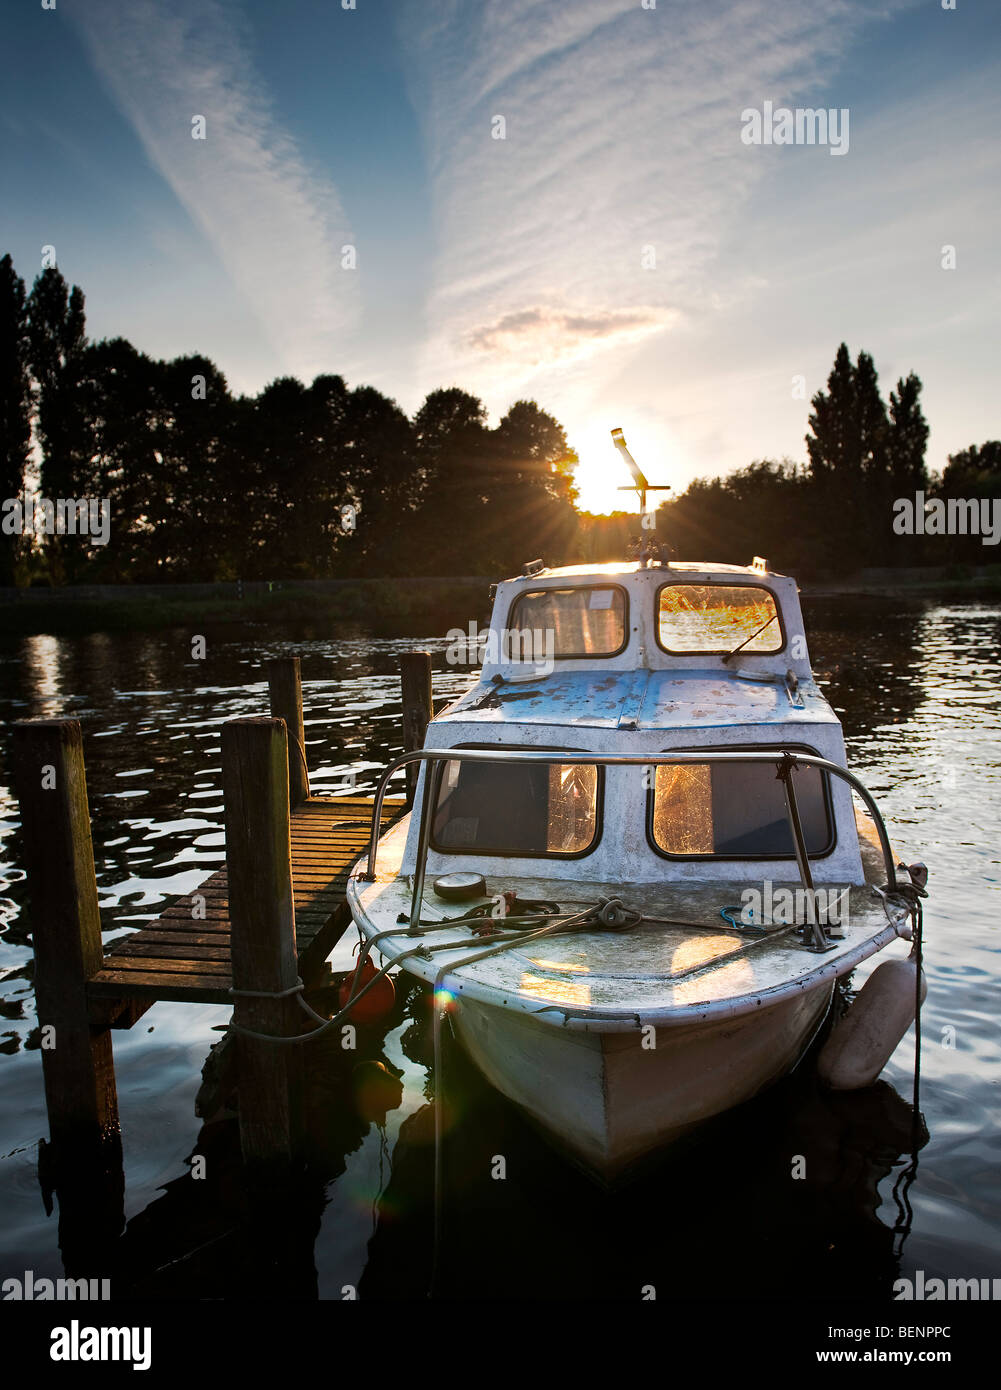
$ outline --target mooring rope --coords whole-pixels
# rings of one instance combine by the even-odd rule
[[[893,1186],[892,1195],[897,1206],[898,1216],[893,1229],[893,1257],[899,1260],[913,1223],[914,1215],[909,1196],[910,1189],[917,1176],[924,1120],[920,1110],[920,1087],[922,1034],[921,1023],[923,955],[923,909],[918,890],[907,893],[905,885],[903,896],[910,901],[913,930],[911,957],[916,964],[915,1003],[915,1046],[912,1103],[911,1153],[909,1163],[903,1167]]]
[[[440,922],[400,931],[399,927],[382,932],[365,943],[355,970],[351,993],[343,1008],[329,1020],[318,1014],[302,996],[304,985],[298,977],[296,984],[281,991],[258,991],[231,988],[229,992],[235,997],[247,997],[279,999],[295,996],[301,1008],[320,1025],[316,1028],[298,1035],[282,1035],[263,1033],[231,1020],[227,1026],[234,1032],[251,1039],[279,1044],[297,1044],[317,1038],[347,1017],[358,1002],[392,969],[414,956],[430,959],[432,953],[467,948],[470,944],[469,937],[432,944],[421,943],[406,949],[387,959],[381,968],[359,989],[358,983],[364,962],[376,940],[385,937],[418,936],[453,928],[462,918],[449,918]],[[594,912],[598,913],[610,903],[619,903],[614,899],[594,905],[582,914],[513,914],[496,920],[497,928],[483,940],[503,939],[505,945],[513,946],[532,938],[534,933],[511,935],[503,924],[520,923],[547,924],[552,931],[563,930]],[[458,961],[450,968],[457,968],[466,962]]]
[[[478,921],[494,925],[494,931],[482,934],[482,940],[501,940],[500,950],[531,939],[534,934],[510,936],[511,927],[546,926],[549,934],[595,927],[606,930],[626,930],[645,922],[693,930],[718,932],[736,929],[648,916],[637,910],[628,908],[616,897],[586,905],[582,911],[570,914],[559,912],[557,904],[546,901],[537,905],[545,910],[510,914],[495,918],[488,915],[487,904],[459,916],[431,923],[420,918],[418,926],[388,928],[362,941],[348,1002],[329,1020],[316,1013],[302,996],[305,986],[298,977],[296,984],[281,991],[230,989],[229,993],[235,997],[280,999],[295,996],[300,1006],[320,1026],[303,1034],[283,1035],[262,1033],[231,1020],[227,1027],[234,1032],[257,1041],[266,1041],[278,1044],[298,1044],[318,1037],[341,1022],[351,1011],[354,1005],[392,969],[414,956],[430,959],[431,953],[461,949],[470,945],[470,938],[410,947],[386,960],[382,967],[359,989],[360,976],[367,958],[382,939],[425,935]],[[457,961],[448,969],[458,969],[469,961]],[[537,906],[533,900],[527,900],[523,906]]]
[[[919,1154],[924,1123],[920,1108],[920,1083],[922,1035],[921,1024],[923,960],[923,897],[927,896],[920,879],[909,883],[896,882],[894,888],[871,885],[880,898],[888,921],[898,933],[908,917],[911,921],[911,935],[912,947],[909,958],[916,964],[914,1014],[915,1046],[912,1097],[911,1149],[909,1162],[902,1168],[893,1185],[892,1194],[898,1213],[892,1232],[894,1258],[899,1259],[913,1222],[914,1214],[909,1197],[909,1191],[917,1175]],[[895,917],[890,906],[896,906],[901,910]]]
[[[293,1035],[265,1034],[231,1020],[226,1028],[253,1040],[295,1045],[318,1037],[345,1019],[355,1004],[391,970],[413,956],[430,957],[430,953],[462,948],[470,944],[469,938],[409,948],[388,959],[372,978],[358,988],[365,961],[383,939],[420,936],[477,921],[494,925],[492,933],[480,932],[483,940],[500,939],[498,950],[532,939],[532,935],[510,936],[510,928],[547,925],[549,934],[592,927],[619,932],[646,923],[694,931],[725,932],[742,936],[757,935],[734,925],[723,926],[651,916],[625,906],[618,897],[587,904],[577,913],[560,913],[558,904],[545,900],[520,900],[510,895],[519,905],[539,910],[492,917],[490,904],[483,904],[459,916],[433,921],[419,919],[418,925],[401,924],[362,939],[348,1000],[338,1013],[328,1020],[314,1010],[302,996],[305,987],[301,979],[282,991],[229,989],[233,997],[279,999],[295,996],[301,1008],[320,1026],[305,1033]],[[455,961],[448,969],[457,969],[471,961]],[[768,938],[781,933],[767,933]]]

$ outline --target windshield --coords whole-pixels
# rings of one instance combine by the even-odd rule
[[[521,594],[512,605],[507,623],[514,635],[539,632],[544,633],[545,649],[560,658],[604,657],[618,654],[626,646],[626,598],[624,590],[615,585],[563,588],[551,587]]]
[[[485,763],[449,761],[445,765],[432,828],[432,846],[437,850],[532,856],[578,856],[593,848],[598,834],[598,768],[593,765],[546,763]]]
[[[760,586],[744,585],[675,583],[661,587],[657,595],[658,641],[663,650],[676,654],[729,654],[739,647],[748,653],[777,653],[783,649],[784,639],[774,598],[770,591]]]
[[[794,850],[783,786],[772,763],[667,764],[657,766],[654,782],[651,830],[654,847],[666,856],[690,858],[793,858]],[[792,773],[808,855],[823,856],[834,847],[825,774],[810,766],[798,766]]]

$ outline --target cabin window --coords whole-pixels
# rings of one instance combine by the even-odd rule
[[[551,634],[551,654],[558,658],[610,657],[619,653],[625,648],[627,640],[627,600],[625,591],[619,585],[551,587],[520,594],[512,605],[507,625],[513,635],[542,632],[547,653]]]
[[[706,764],[666,764],[657,766],[650,802],[650,832],[655,850],[671,858],[788,859],[796,857],[789,825],[783,786],[772,763],[730,763]],[[798,766],[792,774],[809,857],[821,857],[833,850],[834,836],[827,776],[817,768]]]
[[[658,642],[663,649],[673,654],[725,654],[740,646],[748,654],[773,654],[782,650],[785,638],[773,594],[765,587],[745,585],[675,583],[661,587],[657,594]]]
[[[599,828],[599,770],[595,765],[544,763],[485,763],[450,761],[445,764],[432,827],[431,846],[438,851],[476,852],[512,856],[549,856],[572,857],[588,854],[597,842]]]

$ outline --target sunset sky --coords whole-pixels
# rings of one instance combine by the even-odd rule
[[[698,0],[412,0],[286,0],[63,0],[5,6],[0,71],[0,245],[30,283],[49,244],[64,275],[85,289],[90,337],[123,336],[154,357],[201,350],[217,362],[235,391],[255,392],[275,376],[341,372],[351,385],[371,382],[412,414],[430,389],[456,384],[482,397],[494,423],[516,398],[532,397],[558,417],[580,455],[581,504],[600,511],[619,504],[625,476],[607,433],[618,424],[651,480],[682,490],[691,477],[726,472],[759,457],[803,457],[810,395],[823,386],[840,340],[873,353],[885,392],[912,368],[923,378],[931,468],[962,447],[1001,436],[1001,215],[1001,4],[990,0],[812,0]],[[774,106],[848,109],[850,146],[839,158],[827,146],[747,145],[741,139],[743,110]],[[205,117],[205,140],[191,139],[194,116]],[[356,247],[357,269],[341,265],[346,245]],[[955,246],[955,269],[943,269],[943,246]]]

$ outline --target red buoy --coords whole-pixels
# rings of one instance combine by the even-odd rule
[[[366,1023],[377,1022],[392,1010],[395,1002],[395,987],[389,976],[385,975],[356,1003],[351,1008],[348,1017],[353,1023]],[[346,1007],[353,993],[358,993],[378,974],[378,970],[371,958],[366,957],[355,988],[356,967],[351,969],[339,987],[338,996],[338,1007],[341,1011]]]

